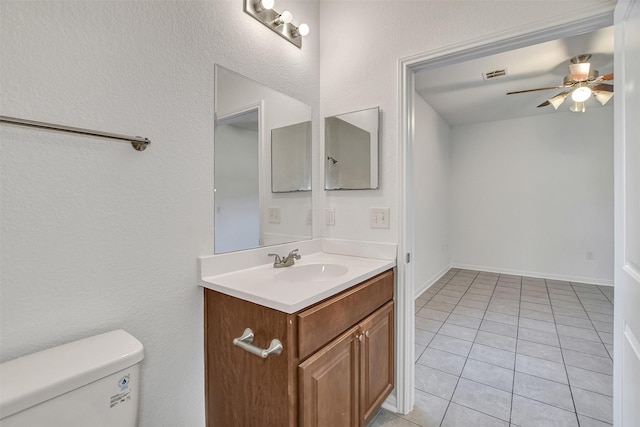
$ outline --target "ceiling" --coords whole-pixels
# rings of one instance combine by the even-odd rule
[[[415,75],[415,88],[422,98],[451,126],[500,120],[542,114],[552,114],[557,112],[552,106],[537,108],[535,107],[563,90],[558,89],[510,95],[506,96],[506,92],[561,85],[564,77],[569,73],[569,65],[571,57],[582,54],[591,53],[591,68],[599,71],[600,75],[613,72],[613,27],[608,27],[589,33],[544,43],[435,69],[417,71]],[[508,75],[489,80],[483,78],[484,73],[505,68]],[[586,109],[603,108],[598,101],[592,98],[587,102]],[[568,111],[570,102],[565,102],[557,111]],[[614,102],[608,102],[605,107],[611,107]]]

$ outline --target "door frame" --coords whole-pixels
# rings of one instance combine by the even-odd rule
[[[399,183],[398,200],[399,219],[397,279],[396,354],[396,412],[407,414],[412,410],[415,398],[414,383],[415,309],[414,305],[415,295],[414,270],[409,258],[414,249],[413,234],[414,230],[413,213],[413,165],[412,160],[414,129],[414,73],[418,70],[431,69],[479,58],[544,42],[586,33],[601,28],[613,25],[613,16],[615,4],[608,2],[576,11],[570,15],[560,16],[542,23],[538,22],[482,37],[469,42],[451,45],[443,48],[404,58],[398,60],[399,132],[398,178]]]

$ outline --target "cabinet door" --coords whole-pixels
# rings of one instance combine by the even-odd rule
[[[360,419],[365,426],[382,403],[394,388],[394,303],[391,301],[360,323],[362,341],[360,345]]]
[[[309,427],[354,427],[359,425],[358,396],[359,375],[358,370],[358,327],[354,327],[320,350],[299,366],[300,426]]]

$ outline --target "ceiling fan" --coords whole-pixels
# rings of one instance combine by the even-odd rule
[[[563,88],[566,89],[537,106],[539,108],[551,105],[557,110],[562,103],[570,96],[572,101],[570,110],[576,112],[585,112],[585,102],[593,95],[604,106],[613,95],[613,85],[602,82],[613,80],[613,73],[611,73],[600,76],[597,70],[592,70],[589,61],[591,54],[583,54],[571,58],[569,67],[570,69],[570,74],[564,77],[563,85],[516,91],[507,93],[507,95],[546,90]]]

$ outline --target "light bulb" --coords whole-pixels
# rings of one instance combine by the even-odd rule
[[[283,11],[279,16],[273,23],[277,26],[285,24],[291,23],[293,18],[291,12],[287,11]]]
[[[579,103],[585,101],[590,97],[592,92],[590,88],[586,86],[580,86],[573,91],[571,96],[572,100]]]
[[[302,23],[296,28],[295,28],[291,31],[291,35],[295,38],[302,36],[305,36],[309,34],[310,30],[308,25],[304,23]]]
[[[255,3],[254,7],[257,12],[259,12],[272,9],[274,6],[274,0],[259,0]]]
[[[298,28],[298,32],[299,32],[301,36],[306,36],[309,34],[310,30],[309,26],[305,23],[302,23]]]

